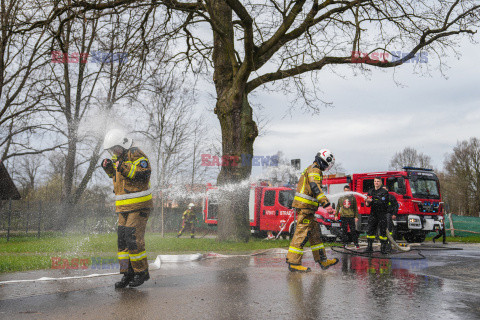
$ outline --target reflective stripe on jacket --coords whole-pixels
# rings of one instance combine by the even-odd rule
[[[300,177],[297,187],[296,193],[292,205],[294,208],[305,209],[310,209],[317,210],[319,205],[325,207],[329,205],[329,202],[326,196],[321,189],[323,176],[322,172],[318,166],[314,163],[305,169]]]
[[[183,213],[182,218],[185,222],[192,223],[198,220],[196,217],[195,213],[192,210],[188,209]]]
[[[119,161],[119,166],[110,171],[105,170],[113,180],[115,196],[116,212],[126,212],[149,208],[153,207],[152,194],[150,187],[150,181],[151,168],[150,163],[146,155],[139,148],[133,147],[124,152],[119,158],[113,157],[112,161]]]

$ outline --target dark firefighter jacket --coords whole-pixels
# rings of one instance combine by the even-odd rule
[[[311,209],[316,211],[321,203],[322,207],[326,207],[330,205],[329,201],[326,196],[321,189],[323,176],[322,172],[315,162],[305,169],[300,177],[298,184],[292,207],[300,209]]]
[[[392,215],[397,215],[399,206],[398,203],[398,202],[395,197],[391,194],[389,194],[388,201],[388,207],[387,212]]]
[[[106,173],[113,179],[115,198],[116,212],[131,212],[152,207],[152,193],[150,189],[150,181],[151,167],[148,159],[142,151],[136,147],[132,147],[118,157],[114,156],[112,158],[114,165],[105,168]],[[118,160],[118,168],[114,163]]]
[[[384,188],[380,188],[377,190],[374,188],[368,192],[368,196],[371,196],[373,201],[368,205],[367,206],[371,207],[371,211],[370,214],[377,215],[383,215],[387,214],[388,209],[389,193]]]

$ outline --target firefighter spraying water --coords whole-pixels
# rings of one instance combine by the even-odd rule
[[[315,213],[320,205],[331,214],[334,211],[328,199],[321,189],[322,183],[323,172],[328,170],[335,164],[335,159],[332,153],[327,149],[322,149],[317,153],[313,164],[306,168],[300,177],[292,206],[295,208],[297,216],[297,224],[294,235],[290,244],[286,259],[290,271],[295,272],[308,272],[312,270],[301,265],[302,258],[304,252],[303,248],[308,240],[310,243],[315,262],[319,263],[322,269],[328,269],[329,267],[338,263],[338,259],[327,259],[324,245],[322,242],[319,226],[315,219]]]

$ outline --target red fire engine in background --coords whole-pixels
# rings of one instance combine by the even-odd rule
[[[404,238],[408,242],[423,242],[427,234],[442,227],[444,207],[441,198],[439,182],[437,177],[432,170],[419,168],[405,167],[403,171],[392,171],[354,174],[350,176],[326,175],[323,181],[323,191],[328,195],[332,196],[330,200],[334,203],[338,198],[332,197],[343,192],[343,187],[348,184],[352,191],[365,195],[374,187],[373,183],[374,177],[380,177],[398,201],[399,207],[394,235],[396,239]],[[291,208],[295,192],[293,188],[282,186],[269,186],[266,182],[250,186],[249,207],[249,214],[251,231],[254,235],[263,236],[269,231],[282,236],[292,235],[295,227],[294,212]],[[221,196],[216,187],[208,185],[203,206],[204,221],[211,225],[216,225],[219,201]],[[334,241],[340,234],[340,221],[334,221],[334,215],[328,213],[320,207],[316,215],[325,241]],[[355,194],[360,216],[359,232],[366,232],[369,210],[365,205],[364,198]]]

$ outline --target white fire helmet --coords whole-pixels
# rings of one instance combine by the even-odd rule
[[[194,207],[194,204],[193,203],[189,203],[188,208],[190,208]]]
[[[107,150],[115,146],[120,146],[124,148],[124,149],[128,149],[132,146],[133,140],[129,138],[128,138],[126,133],[120,129],[112,129],[107,132],[105,137],[103,146],[105,150]]]
[[[332,168],[335,162],[335,158],[333,154],[330,150],[326,149],[321,149],[316,155],[315,160],[320,167],[321,171],[327,171]]]

